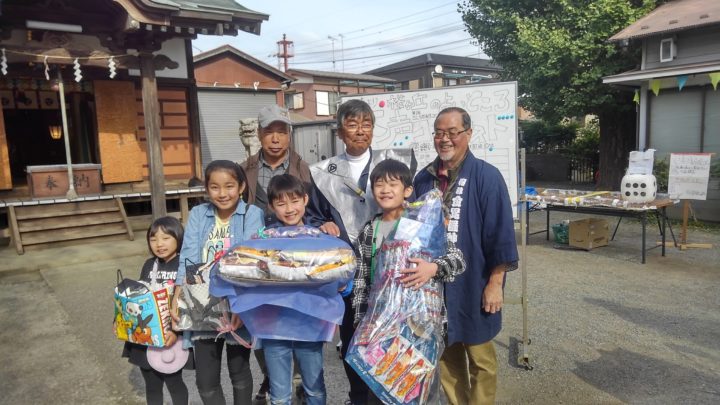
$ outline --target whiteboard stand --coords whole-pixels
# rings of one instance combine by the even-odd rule
[[[514,297],[506,299],[507,304],[520,304],[522,307],[522,339],[518,344],[518,349],[517,365],[524,367],[527,371],[534,369],[529,360],[529,346],[532,342],[528,336],[528,319],[527,315],[528,311],[527,286],[527,228],[526,224],[527,218],[523,210],[527,210],[527,202],[524,192],[526,184],[525,172],[526,152],[524,148],[520,148],[520,177],[521,187],[520,191],[522,197],[518,198],[518,214],[520,218],[521,240],[521,252],[518,271],[519,270],[521,274],[521,293],[520,297]]]
[[[690,200],[705,200],[707,195],[707,185],[711,162],[711,158],[716,154],[712,153],[670,153],[670,164],[668,180],[668,192],[672,198],[673,195],[682,200],[682,227],[680,235],[680,242],[675,245],[681,250],[696,248],[705,249],[713,248],[713,244],[697,243],[687,243],[688,225],[688,221],[691,208],[690,204]]]
[[[682,250],[695,248],[704,249],[710,249],[714,246],[712,244],[696,243],[687,243],[688,226],[688,222],[690,209],[690,200],[685,199],[683,202],[683,210],[682,227],[680,237],[680,242],[677,246]]]

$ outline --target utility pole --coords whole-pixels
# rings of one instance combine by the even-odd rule
[[[333,72],[337,71],[336,70],[335,65],[335,56],[334,43],[337,39],[332,36],[328,35],[328,39],[331,40],[332,46],[332,58]]]
[[[338,34],[339,38],[340,36],[341,44],[341,52],[342,66],[342,70],[343,74],[345,72],[344,61],[345,61],[344,54],[344,35],[342,34]]]
[[[286,34],[283,34],[283,39],[277,42],[278,48],[278,54],[277,52],[278,59],[278,63],[280,66],[280,59],[282,58],[284,62],[284,71],[286,72],[288,69],[288,59],[294,56],[294,42],[286,40]]]

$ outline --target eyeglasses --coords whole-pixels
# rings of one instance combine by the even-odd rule
[[[356,132],[360,129],[364,131],[369,131],[373,129],[373,125],[371,124],[364,123],[360,125],[353,123],[349,123],[351,124],[346,124],[343,126],[346,131],[351,133]]]
[[[457,138],[463,133],[469,130],[471,128],[468,128],[461,131],[449,131],[437,130],[433,133],[434,139],[443,139],[446,135],[450,140],[454,140]]]

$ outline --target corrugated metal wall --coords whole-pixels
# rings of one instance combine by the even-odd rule
[[[253,92],[222,89],[223,90],[199,88],[198,95],[200,122],[202,163],[203,168],[213,160],[224,159],[241,162],[246,159],[245,150],[239,136],[239,119],[256,118],[260,107],[276,104],[275,92]]]
[[[334,137],[333,130],[334,122],[313,122],[297,124],[293,126],[293,146],[296,151],[309,165],[333,156],[333,143]]]

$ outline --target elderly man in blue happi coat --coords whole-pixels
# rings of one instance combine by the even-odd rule
[[[440,111],[434,123],[434,146],[439,156],[415,176],[414,186],[417,194],[421,195],[434,187],[439,188],[443,193],[446,212],[448,237],[462,250],[468,269],[451,284],[446,284],[445,291],[448,323],[447,346],[440,360],[441,384],[451,404],[493,404],[495,399],[497,362],[492,339],[500,332],[505,272],[517,268],[518,257],[510,198],[503,177],[497,168],[474,156],[469,150],[472,130],[470,115],[463,108],[451,107]]]

